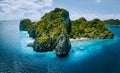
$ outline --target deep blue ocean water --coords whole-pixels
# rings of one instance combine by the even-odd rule
[[[72,42],[72,48],[68,56],[63,58],[60,58],[55,55],[55,52],[38,53],[34,52],[32,48],[31,47],[27,47],[27,43],[35,41],[33,39],[29,37],[28,33],[24,31],[19,31],[19,21],[0,21],[0,73],[120,73],[120,26],[107,26],[107,28],[111,30],[115,35],[114,39],[100,40],[93,40],[81,42],[80,41]]]

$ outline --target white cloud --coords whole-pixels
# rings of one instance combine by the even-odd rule
[[[0,1],[0,8],[1,8],[3,12],[0,13],[0,19],[18,19],[27,17],[33,19],[40,19],[40,18],[43,14],[42,10],[46,7],[51,7],[52,5],[52,0],[2,0],[4,1]]]
[[[100,0],[96,0],[97,3],[100,3],[102,1]]]
[[[77,13],[73,12],[71,13],[70,14],[70,18],[73,20],[77,19],[81,17],[85,17],[87,20],[91,20],[95,18],[98,18],[102,20],[109,19],[120,19],[120,14],[89,14]]]

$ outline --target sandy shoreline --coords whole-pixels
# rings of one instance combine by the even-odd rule
[[[94,38],[75,38],[77,39],[70,38],[71,43],[72,42],[77,41],[85,41],[94,40]]]

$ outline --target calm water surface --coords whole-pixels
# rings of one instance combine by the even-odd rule
[[[28,33],[23,31],[19,31],[19,21],[0,21],[0,73],[120,73],[120,26],[107,26],[115,35],[114,39],[104,40],[94,40],[82,42],[78,41],[76,42],[72,42],[72,48],[68,56],[64,58],[60,58],[55,55],[55,52],[39,53],[34,52],[32,48],[26,46],[27,44],[27,43],[35,41],[31,38],[30,39]]]

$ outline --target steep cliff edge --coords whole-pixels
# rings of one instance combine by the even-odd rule
[[[34,51],[39,52],[55,51],[57,56],[66,56],[68,55],[71,48],[70,38],[89,38],[106,39],[111,39],[115,36],[114,35],[111,31],[107,29],[104,23],[104,22],[97,18],[90,21],[88,21],[83,17],[80,18],[76,20],[70,22],[69,13],[67,10],[58,8],[55,8],[55,9],[47,13],[42,17],[40,18],[42,19],[37,22],[32,22],[28,19],[25,19],[20,22],[20,30],[27,31],[28,31],[30,37],[34,38],[35,40],[33,44],[29,43],[28,46],[32,46],[34,49]]]
[[[71,48],[71,44],[69,40],[69,35],[71,31],[71,25],[69,16],[69,12],[64,9],[56,8],[50,12],[45,14],[41,19],[41,20],[37,22],[31,23],[32,27],[27,30],[30,36],[31,37],[35,38],[35,42],[33,43],[33,47],[35,51],[39,52],[43,52],[55,50],[56,51],[56,55],[59,56],[66,56],[69,52],[69,51]],[[22,24],[21,27],[22,25],[24,29],[24,27]],[[21,20],[20,24],[22,22]],[[25,24],[28,25],[30,24]]]

